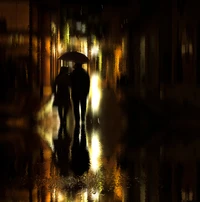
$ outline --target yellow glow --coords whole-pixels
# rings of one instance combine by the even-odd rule
[[[125,56],[127,56],[127,52],[126,48],[127,46],[127,42],[126,38],[123,38],[122,41],[122,56],[120,57],[123,57],[121,68],[121,73],[125,73],[126,75],[127,71],[127,67],[126,63]]]
[[[99,46],[95,45],[91,48],[91,55],[93,56],[97,56],[99,52]]]
[[[60,202],[64,201],[64,197],[62,193],[60,192],[58,192],[58,196],[57,201]]]
[[[52,106],[54,100],[54,96],[51,96],[50,100],[44,105],[36,115],[36,117],[39,121],[40,120],[44,118],[45,114],[50,113],[52,113],[52,109],[53,111]]]
[[[94,202],[99,200],[99,194],[100,196],[99,192],[95,191],[97,192],[92,192],[92,193],[91,197]]]
[[[120,76],[120,74],[119,65],[122,54],[121,47],[118,47],[115,51],[115,72],[114,70],[116,78],[119,76]]]
[[[75,198],[72,199],[74,200],[69,200],[69,199],[65,202],[72,202],[70,201],[77,202],[88,202],[88,193],[87,188],[86,190],[82,190],[78,193],[76,194]]]
[[[95,35],[92,35],[91,39],[92,37],[92,44],[96,45],[97,41],[97,39]]]
[[[68,23],[67,23],[66,36],[66,40],[67,44],[69,44],[70,38],[70,27]]]
[[[87,38],[85,37],[79,37],[81,38],[75,37],[70,37],[70,41],[68,45],[69,45],[68,50],[69,50],[69,47],[71,47],[70,49],[71,49],[84,53],[86,55],[88,55],[88,47]]]
[[[98,133],[97,134],[96,132],[92,134],[91,145],[91,153],[90,151],[91,159],[91,170],[95,172],[99,169],[100,165],[100,163],[101,149]]]
[[[102,72],[102,53],[103,52],[99,51],[99,71]]]
[[[58,46],[58,54],[61,54],[63,50],[63,47],[60,43]]]
[[[54,201],[60,202],[64,202],[65,200],[65,198],[63,194],[55,189],[53,191],[52,197]]]
[[[51,30],[53,34],[56,34],[56,30],[57,30],[55,22],[51,22]]]
[[[109,63],[107,58],[105,66],[106,70],[106,82],[110,81],[109,80]]]
[[[90,91],[91,99],[91,104],[93,113],[96,113],[99,109],[100,102],[101,98],[100,80],[99,75],[97,74],[93,74],[91,77],[91,87]]]
[[[88,192],[86,190],[83,194],[83,201],[85,201],[86,202],[88,197]]]
[[[48,143],[52,150],[54,150],[53,140],[52,142],[52,140],[54,136],[58,134],[59,126],[60,126],[60,122],[58,114],[57,109],[52,107],[54,96],[52,96],[50,100],[43,106],[36,116],[38,122],[37,126],[37,130],[41,137]]]
[[[87,56],[88,54],[88,45],[87,47],[88,43],[87,45],[87,39],[85,38],[81,38],[78,40],[80,40],[79,44],[80,42],[80,52],[81,52]]]
[[[122,188],[120,180],[121,180],[121,176],[120,169],[116,169],[114,173],[115,179],[114,178],[115,182],[115,186],[114,190],[116,195],[119,199],[122,199]]]
[[[192,201],[193,199],[193,193],[190,189],[190,191],[186,191],[185,189],[182,189],[181,193],[182,197],[182,200],[186,201],[189,200],[187,201]]]

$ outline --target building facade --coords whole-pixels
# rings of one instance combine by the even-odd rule
[[[140,12],[138,16],[131,17],[130,34],[129,40],[132,45],[129,52],[133,59],[132,64],[129,68],[131,73],[129,78],[133,80],[134,86],[134,93],[138,96],[147,98],[169,99],[173,99],[181,103],[185,103],[188,102],[199,106],[199,61],[198,57],[199,51],[199,18],[197,9],[199,2],[197,1],[155,1],[148,8],[146,11],[141,0],[139,6]]]
[[[59,39],[59,17],[58,6],[52,4],[44,1],[22,0],[12,0],[8,1],[1,1],[0,6],[1,23],[0,40],[0,45],[2,50],[1,58],[2,58],[1,62],[5,64],[12,59],[12,65],[7,66],[15,66],[15,81],[12,88],[21,90],[25,87],[31,88],[33,90],[41,93],[41,95],[45,94],[49,94],[50,90],[51,82],[53,79],[56,71]],[[7,72],[9,67],[5,67]]]

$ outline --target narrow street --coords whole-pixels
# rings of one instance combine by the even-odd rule
[[[200,202],[200,42],[200,30],[199,1],[147,1],[143,0],[118,2],[114,1],[98,2],[73,2],[61,0],[56,1],[34,0],[1,0],[0,5],[0,75],[1,79],[0,116],[0,202]],[[68,104],[70,92],[66,92],[66,86],[76,89],[88,92],[89,80],[78,85],[74,85],[74,69],[80,68],[80,64],[88,72],[90,79],[90,90],[87,102],[86,121],[77,127],[74,120],[73,103],[69,110],[66,121],[60,121],[56,104],[60,105],[60,99],[56,99],[52,94],[59,95],[65,99],[62,104]],[[63,72],[71,76],[69,80],[59,74]],[[59,84],[64,84],[60,95]],[[64,78],[58,82],[57,78]],[[78,80],[83,80],[78,76]]]
[[[61,129],[57,111],[52,105],[53,96],[37,115],[37,124],[30,125],[27,119],[11,117],[4,120],[4,127],[1,127],[0,146],[0,153],[1,167],[0,178],[1,182],[0,201],[41,202],[87,202],[91,201],[98,202],[130,202],[134,201],[143,202],[147,200],[154,202],[183,201],[193,201],[194,197],[198,197],[198,182],[200,171],[199,160],[200,156],[198,132],[193,131],[193,126],[181,125],[185,120],[169,118],[155,110],[150,110],[143,104],[130,99],[126,102],[126,107],[119,104],[118,96],[113,89],[104,86],[98,76],[98,75],[91,76],[91,87],[88,101],[86,125],[79,128],[75,128],[73,113],[71,108],[68,114],[66,128]]]
[[[1,144],[10,146],[3,147],[1,152],[7,155],[2,159],[2,170],[4,163],[10,170],[4,169],[1,173],[7,171],[7,177],[9,180],[2,187],[2,200],[24,201],[83,201],[122,201],[124,189],[123,187],[127,177],[120,169],[117,164],[117,157],[120,151],[120,141],[126,127],[126,118],[119,106],[113,90],[101,86],[101,82],[97,76],[91,79],[91,90],[88,101],[87,116],[87,122],[85,127],[81,128],[81,132],[85,133],[80,140],[80,147],[76,143],[75,137],[79,136],[79,131],[74,130],[74,120],[72,110],[70,110],[68,114],[66,130],[60,131],[60,124],[56,108],[52,108],[52,99],[46,107],[47,112],[43,118],[39,118],[43,112],[38,113],[38,124],[31,129],[26,126],[26,121],[21,120],[7,120],[8,126],[12,126],[13,129],[6,130],[1,135]],[[8,164],[12,156],[12,165]],[[81,146],[82,142],[85,146]]]

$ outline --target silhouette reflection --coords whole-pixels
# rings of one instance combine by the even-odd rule
[[[53,141],[54,143],[54,148],[53,159],[55,163],[55,165],[59,168],[61,177],[62,176],[67,176],[68,174],[69,168],[68,164],[69,160],[69,152],[70,142],[71,144],[70,138],[65,125],[61,124],[59,130],[58,135],[58,139],[54,139]]]
[[[89,152],[87,146],[86,135],[85,126],[83,125],[82,124],[81,131],[79,126],[76,126],[74,130],[74,136],[73,143],[71,151],[71,167],[74,174],[80,176],[82,175],[89,170],[90,166],[90,159]]]

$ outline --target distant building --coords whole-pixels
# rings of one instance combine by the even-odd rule
[[[50,89],[51,81],[56,73],[57,59],[57,53],[59,30],[57,27],[58,23],[58,7],[53,5],[53,1],[48,2],[36,0],[11,0],[7,1],[0,1],[0,46],[5,49],[5,56],[4,61],[8,58],[12,58],[15,62],[18,69],[17,72],[20,72],[22,68],[24,73],[26,71],[26,77],[27,81],[32,87],[36,89],[40,88],[43,95],[43,86],[45,92],[49,93]]]
[[[130,51],[132,54],[132,67],[130,67],[131,75],[134,84],[133,91],[137,96],[154,99],[172,99],[182,103],[190,102],[198,106],[200,102],[199,85],[200,81],[199,60],[199,18],[198,11],[199,1],[159,1],[155,0],[149,4],[145,1],[140,0],[138,5],[139,15],[131,17],[130,35],[129,40],[132,44]]]

